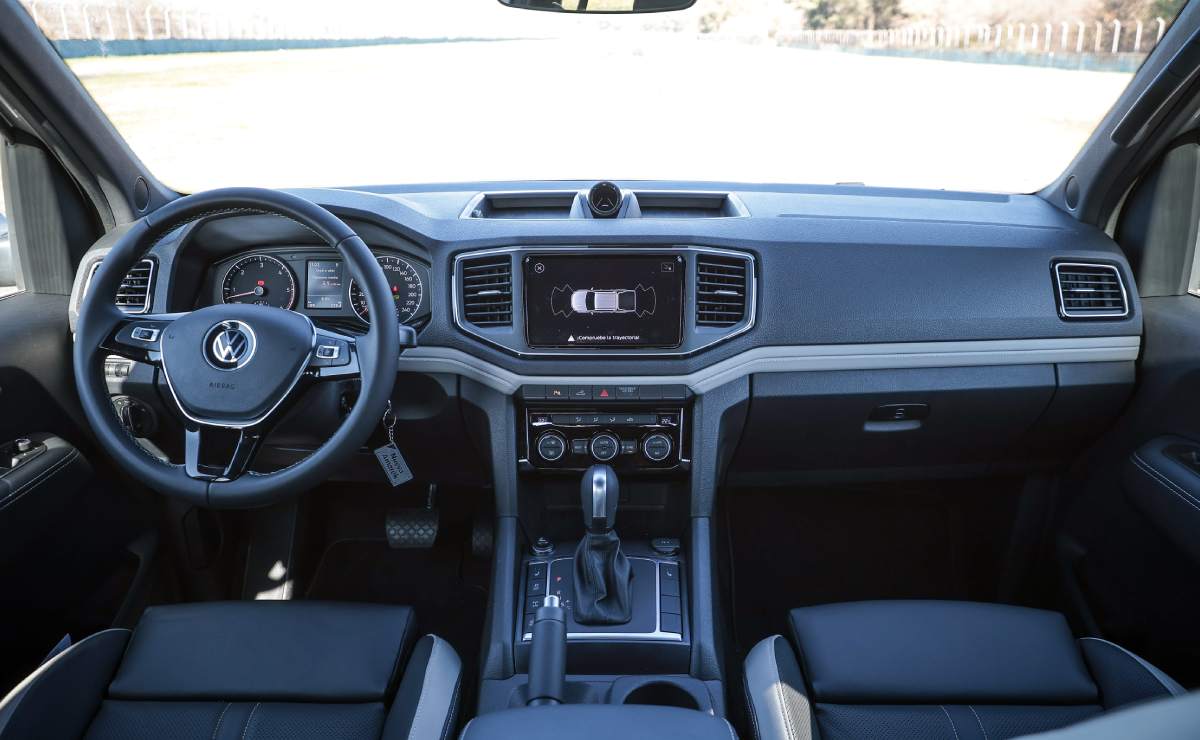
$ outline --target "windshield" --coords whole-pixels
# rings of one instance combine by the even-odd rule
[[[212,1],[199,4],[129,0],[119,4],[25,3],[36,20],[144,164],[166,184],[186,192],[231,185],[324,186],[528,179],[664,179],[783,183],[861,182],[868,185],[1027,192],[1046,186],[1068,164],[1170,24],[1184,0],[954,0],[700,0],[688,11],[648,15],[594,16],[513,10],[493,0]]]

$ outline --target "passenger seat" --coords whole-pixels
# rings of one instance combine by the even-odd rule
[[[759,740],[882,738],[933,740],[998,740],[1062,728],[1129,704],[1185,693],[1177,683],[1139,657],[1110,642],[1096,638],[1074,639],[1064,618],[1059,613],[1005,605],[939,601],[878,601],[827,605],[792,610],[790,622],[795,648],[782,636],[769,637],[755,646],[746,658],[744,679],[753,729]]]

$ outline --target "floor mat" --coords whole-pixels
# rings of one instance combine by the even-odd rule
[[[487,601],[486,583],[488,564],[465,555],[457,540],[442,533],[438,544],[428,550],[395,550],[388,547],[384,539],[339,540],[326,548],[305,595],[306,599],[403,604],[415,608],[420,635],[432,633],[448,641],[458,653],[463,663],[463,707],[473,711],[478,671],[478,657]]]
[[[886,487],[881,489],[792,491],[784,489],[730,492],[724,496],[729,569],[729,606],[734,619],[736,649],[743,655],[759,640],[773,633],[787,634],[787,614],[790,609],[807,605],[869,599],[927,598],[992,600],[1012,520],[1015,492],[1011,486],[974,484],[941,488]]]

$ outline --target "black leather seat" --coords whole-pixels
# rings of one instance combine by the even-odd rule
[[[147,610],[134,631],[114,629],[95,634],[49,660],[0,703],[0,738],[177,739],[321,738],[326,739],[445,738],[453,729],[461,680],[461,662],[449,644],[433,635],[416,640],[414,614],[407,607],[309,602],[227,602],[158,607]]]
[[[1112,643],[1097,638],[1074,639],[1064,618],[1057,613],[1019,607],[965,602],[899,601],[837,604],[793,610],[790,619],[795,649],[783,636],[768,637],[753,648],[746,660],[744,677],[753,728],[760,740],[815,738],[826,740],[885,737],[930,740],[998,740],[1056,729],[1086,720],[1107,710],[1155,698],[1183,694],[1183,688],[1148,663]]]

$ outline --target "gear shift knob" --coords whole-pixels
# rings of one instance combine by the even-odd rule
[[[584,474],[581,484],[581,501],[585,529],[592,534],[606,534],[614,528],[619,495],[619,485],[616,473],[610,465],[592,465]]]

